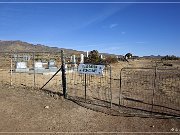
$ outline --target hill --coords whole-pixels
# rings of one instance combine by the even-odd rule
[[[44,45],[38,44],[36,45],[25,42],[19,41],[20,40],[14,41],[4,41],[0,40],[0,52],[8,52],[12,51],[15,52],[34,52],[32,51],[37,52],[61,52],[59,51],[64,50],[66,53],[71,54],[75,54],[86,53],[82,51],[72,50],[74,49],[69,49],[54,47],[49,47]]]
[[[86,55],[86,52],[82,51],[75,50],[71,49],[62,48],[54,47],[50,47],[45,45],[39,44],[35,44],[37,45],[29,43],[18,40],[14,41],[13,40],[11,41],[6,41],[0,40],[0,52],[11,52],[9,51],[18,52],[61,52],[59,51],[64,50],[67,55],[73,55],[82,54]],[[98,53],[101,54],[104,56],[116,56],[115,54],[103,53]],[[122,57],[122,55],[119,55],[119,57]]]

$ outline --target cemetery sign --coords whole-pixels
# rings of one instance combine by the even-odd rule
[[[78,72],[84,74],[92,74],[99,75],[103,75],[103,70],[105,66],[104,65],[100,65],[86,64],[79,64],[78,68]]]

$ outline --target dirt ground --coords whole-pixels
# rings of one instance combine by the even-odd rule
[[[141,135],[148,134],[180,134],[180,119],[170,119],[150,118],[134,117],[114,116],[99,112],[94,111],[83,107],[69,100],[65,99],[61,96],[48,94],[48,93],[41,90],[34,90],[23,86],[33,86],[33,76],[28,74],[13,74],[12,81],[13,86],[5,85],[6,83],[10,85],[10,77],[9,68],[5,70],[3,65],[2,67],[0,77],[1,82],[0,85],[0,134],[9,134],[7,135],[16,134],[58,134],[123,134],[130,135],[143,134]],[[114,79],[119,78],[119,72],[121,68],[126,67],[142,67],[140,66],[150,67],[154,66],[154,62],[149,60],[135,60],[128,63],[122,62],[112,65],[112,75]],[[36,83],[37,87],[40,87],[52,76],[50,75],[46,78],[41,75],[36,75]],[[53,81],[49,83],[49,88],[55,87],[55,91],[61,85],[58,75]],[[179,69],[180,65],[180,61],[174,62],[172,66]],[[73,80],[73,84],[78,83]],[[77,84],[72,90],[77,87]],[[113,84],[114,87],[118,85]],[[23,87],[18,87],[20,85]],[[17,87],[13,87],[15,85]]]
[[[43,91],[24,88],[23,87],[15,88],[8,85],[4,85],[0,84],[0,134],[43,134],[105,134],[124,134],[128,135],[145,134],[156,134],[154,133],[163,134],[180,134],[180,119],[169,119],[147,118],[133,117],[113,116],[105,114],[100,112],[96,112],[82,107],[69,100],[63,98],[57,95],[52,96],[47,93]]]

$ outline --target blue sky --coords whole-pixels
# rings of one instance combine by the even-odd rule
[[[180,3],[28,3],[0,3],[0,40],[19,40],[36,44],[41,44],[63,48],[66,48],[85,51],[96,50],[100,52],[111,53],[123,55],[129,52],[139,56],[150,55],[173,55],[180,56]],[[17,2],[17,0],[3,0],[9,2]],[[23,2],[29,0],[18,0]],[[114,2],[121,1],[119,0],[114,0]],[[138,2],[134,0],[130,0],[133,2]],[[96,0],[88,0],[92,2]],[[107,2],[109,0],[103,0]],[[48,0],[43,0],[45,2]],[[76,2],[72,0],[70,1]],[[162,2],[162,0],[158,1]]]

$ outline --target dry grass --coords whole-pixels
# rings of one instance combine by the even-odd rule
[[[111,65],[112,71],[112,80],[110,80],[110,73],[108,68],[104,75],[104,76],[87,75],[86,86],[88,99],[95,99],[104,100],[110,102],[111,98],[111,91],[112,93],[112,102],[119,105],[119,99],[121,104],[130,107],[135,107],[141,109],[148,110],[152,110],[152,103],[158,105],[153,108],[155,111],[176,114],[180,112],[169,109],[165,109],[158,106],[164,106],[169,108],[173,108],[180,111],[180,99],[179,101],[180,94],[180,74],[178,68],[180,68],[180,61],[166,61],[166,63],[172,63],[174,67],[164,67],[161,61],[157,63],[153,60],[133,60],[129,62],[121,62]],[[10,82],[15,86],[35,87],[40,88],[50,79],[52,75],[35,74],[21,73],[17,73],[13,72],[11,77],[10,66],[8,57],[6,57],[6,60],[0,64],[0,81],[4,84],[10,84]],[[67,71],[67,77],[68,95],[75,96],[85,98],[85,76],[76,72],[68,73]],[[43,88],[54,92],[62,92],[62,83],[61,74],[58,74]],[[120,88],[120,73],[121,69],[126,67],[133,68],[142,67],[151,68],[153,69],[136,69],[128,70],[130,69],[125,69],[121,71],[122,76],[121,89]],[[166,70],[157,70],[156,81],[155,79],[154,68],[156,65],[160,68],[166,69]],[[172,68],[177,68],[177,70],[167,70]]]

